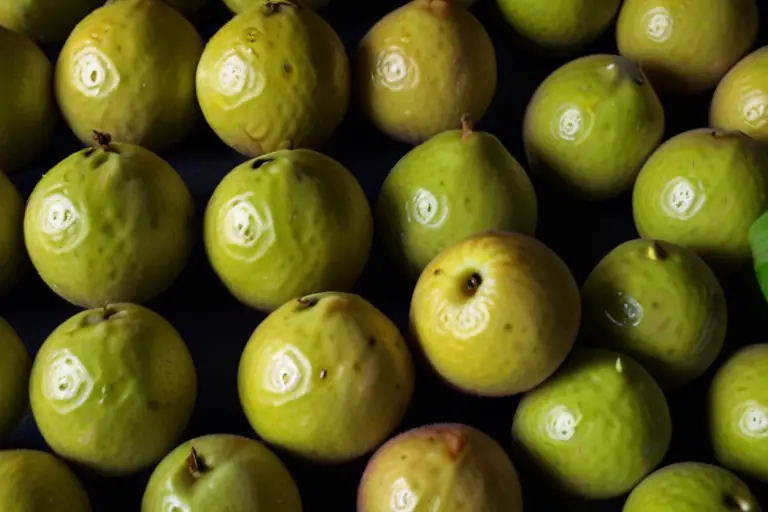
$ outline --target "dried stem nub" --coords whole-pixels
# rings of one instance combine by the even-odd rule
[[[470,114],[466,113],[461,117],[462,140],[466,140],[472,135],[473,131],[473,126]]]
[[[192,447],[190,454],[187,459],[187,467],[191,475],[195,478],[200,478],[202,475],[204,470],[202,462],[199,457],[194,447]]]
[[[100,132],[96,130],[92,130],[92,137],[97,144],[102,147],[105,151],[109,151],[109,146],[112,142],[112,138],[110,134],[104,132]]]

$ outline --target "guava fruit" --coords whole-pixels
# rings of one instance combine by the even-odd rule
[[[226,434],[215,434],[196,438],[182,444],[165,457],[153,471],[144,494],[141,508],[141,512],[166,512],[170,510],[183,510],[187,512],[229,511],[234,512],[302,512],[301,498],[297,486],[288,470],[276,455],[261,443],[244,437]]]
[[[183,340],[175,328],[157,313],[136,304],[118,303],[101,308],[82,311],[66,320],[49,335],[35,357],[30,380],[30,404],[37,426],[49,446],[60,456],[106,475],[122,476],[144,469],[160,460],[177,442],[191,416],[197,394],[197,378],[192,358]]]
[[[630,357],[609,350],[580,348],[575,350],[560,370],[551,378],[522,398],[515,413],[512,430],[513,440],[555,484],[567,492],[586,499],[607,499],[627,493],[660,463],[668,450],[671,438],[671,422],[669,409],[663,392],[650,374]]]
[[[116,302],[146,302],[170,286],[186,264],[194,239],[194,207],[191,195],[182,179],[168,163],[150,151],[131,144],[111,143],[107,134],[95,133],[103,146],[81,150],[66,158],[43,176],[30,195],[24,216],[24,237],[32,263],[41,277],[52,290],[67,301],[82,307],[97,307]]]
[[[28,265],[28,259],[24,245],[23,229],[24,201],[16,188],[6,175],[0,171],[0,296],[6,295],[18,282],[21,278]]]
[[[525,171],[498,139],[490,133],[473,131],[469,119],[465,116],[463,129],[447,131],[437,135],[408,152],[389,173],[380,191],[377,204],[377,221],[384,240],[393,260],[413,278],[417,278],[426,265],[445,248],[471,235],[493,229],[516,231],[531,236],[535,234],[537,219],[537,198],[530,180]]]
[[[642,165],[662,139],[665,125],[664,111],[658,97],[637,64],[620,56],[604,54],[597,54],[578,58],[563,65],[548,76],[537,89],[527,107],[524,118],[524,139],[525,149],[532,173],[538,173],[557,187],[577,197],[598,200],[610,199],[630,189]]]
[[[768,45],[749,54],[736,64],[723,78],[718,84],[713,96],[710,108],[709,119],[710,125],[722,129],[742,132],[759,142],[768,143]]]
[[[289,301],[269,315],[256,329],[245,347],[239,366],[238,380],[240,399],[247,418],[258,435],[267,442],[308,460],[325,463],[338,463],[356,458],[376,448],[400,423],[411,400],[414,384],[414,369],[409,349],[394,323],[365,299],[353,294],[329,292],[302,297]]]
[[[227,174],[214,191],[206,209],[204,221],[204,240],[209,260],[214,270],[225,285],[240,301],[256,309],[270,311],[299,296],[324,291],[348,291],[359,277],[367,261],[372,242],[373,221],[368,201],[360,185],[351,173],[332,158],[308,149],[277,151],[243,163]]]
[[[725,295],[715,275],[708,265],[695,253],[678,245],[656,240],[636,239],[621,244],[606,255],[591,272],[582,289],[583,320],[582,325],[583,336],[589,343],[628,354],[644,366],[663,387],[682,387],[700,376],[716,359],[722,349],[726,333],[727,311]]]
[[[632,491],[621,512],[761,512],[758,502],[745,483],[732,473],[720,467],[700,462],[683,462],[669,465],[658,470],[647,477]]]
[[[200,115],[195,92],[195,70],[204,45],[202,39],[193,25],[181,14],[161,0],[111,0],[84,18],[70,34],[59,55],[55,71],[55,88],[59,106],[69,127],[85,146],[93,143],[91,135],[93,130],[110,133],[115,141],[135,144],[155,152],[165,151],[182,140],[197,122]]]
[[[710,388],[708,408],[710,437],[716,458],[724,467],[764,482],[768,482],[768,344],[763,343],[745,346],[733,353],[715,375]]]
[[[7,321],[0,317],[0,445],[8,440],[11,436],[28,408],[28,390],[31,361],[26,349],[13,328]],[[1,505],[0,510],[5,510]]]
[[[252,6],[263,1],[261,0],[223,0],[224,3],[233,13],[238,14],[246,10]],[[317,10],[328,4],[331,0],[295,0],[295,3],[300,4],[313,10]]]
[[[466,113],[478,123],[489,107],[494,95],[497,83],[497,67],[494,46],[488,34],[478,20],[464,8],[454,5],[448,0],[413,0],[388,14],[374,25],[359,44],[355,59],[355,87],[360,106],[364,114],[377,129],[395,139],[410,144],[421,143],[443,131],[460,128],[460,117]]]
[[[50,140],[56,117],[56,109],[52,87],[53,66],[40,48],[26,36],[0,26],[0,117],[0,170],[9,173],[16,171],[36,159]],[[0,16],[2,16],[4,3],[0,3]],[[4,24],[0,18],[0,25]]]
[[[660,93],[681,95],[701,93],[713,89],[730,68],[751,48],[757,37],[759,13],[756,0],[625,0],[618,15],[616,33],[617,43],[620,54],[638,62],[647,74],[655,89]]]
[[[436,372],[448,383],[466,393],[484,396],[512,395],[529,390],[550,377],[565,359],[572,347],[580,325],[581,306],[578,287],[568,267],[554,251],[539,241],[526,235],[499,231],[490,231],[471,236],[446,248],[427,265],[417,282],[411,301],[410,320],[413,339]]]
[[[768,211],[766,211],[753,223],[749,230],[748,237],[752,253],[754,269],[758,283],[766,300],[768,300]]]
[[[322,17],[295,0],[255,0],[253,5],[227,22],[208,42],[198,65],[196,78],[198,99],[206,120],[222,141],[245,156],[256,156],[282,149],[308,148],[315,149],[325,142],[341,123],[350,104],[350,78],[349,61],[343,44],[336,32]]]
[[[95,9],[104,3],[104,0],[5,0],[0,3],[0,25],[19,33],[25,34],[35,41],[42,43],[60,43],[64,41],[78,22]]]
[[[738,132],[729,132],[712,128],[702,128],[681,133],[665,141],[645,163],[636,181],[633,193],[633,211],[636,228],[643,238],[663,240],[692,249],[719,271],[740,266],[752,260],[748,237],[749,228],[768,207],[768,156],[757,142]]]
[[[520,485],[516,469],[502,447],[493,439],[478,429],[462,424],[433,424],[409,430],[390,440],[377,450],[368,463],[358,491],[357,512],[389,512],[399,510],[416,512],[445,511],[522,512],[523,508]]]
[[[532,43],[539,49],[552,56],[567,56],[579,51],[605,32],[617,13],[621,0],[496,0],[497,5],[501,13],[517,33]]]
[[[17,449],[15,450],[0,451],[0,510],[18,512],[91,512],[92,508],[87,494],[77,477],[63,462],[47,452],[32,450]]]

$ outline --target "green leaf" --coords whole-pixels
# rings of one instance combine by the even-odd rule
[[[768,210],[754,222],[750,228],[748,236],[749,242],[753,256],[755,273],[759,284],[764,296],[768,301]]]

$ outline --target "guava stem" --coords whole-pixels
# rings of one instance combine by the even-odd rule
[[[194,447],[192,447],[191,452],[187,459],[187,467],[191,475],[195,478],[200,478],[203,472],[202,465],[198,455]]]
[[[97,144],[102,147],[105,151],[109,149],[109,145],[112,143],[112,138],[110,134],[104,132],[100,132],[96,130],[92,130],[92,137]]]
[[[297,309],[307,309],[312,307],[316,305],[319,300],[315,297],[302,297],[297,299],[297,301],[300,307]]]
[[[466,113],[461,117],[462,133],[461,138],[464,142],[469,139],[473,132],[473,126],[470,114]]]

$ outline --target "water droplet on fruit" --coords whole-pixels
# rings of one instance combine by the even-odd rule
[[[47,370],[43,376],[42,391],[45,397],[51,402],[53,407],[61,414],[66,414],[76,409],[88,400],[93,390],[94,384],[93,378],[80,359],[67,349],[54,352],[49,356]]]

